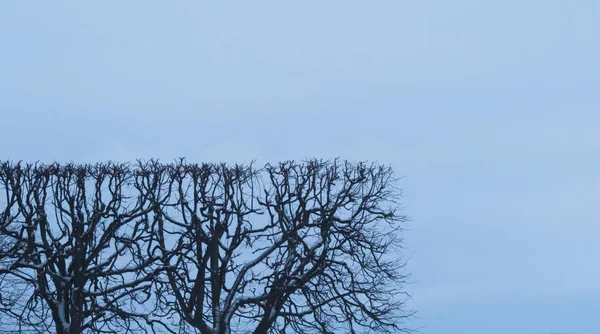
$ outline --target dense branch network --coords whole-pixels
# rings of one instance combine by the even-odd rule
[[[169,165],[153,161],[134,164],[60,165],[25,164],[4,162],[0,166],[0,314],[5,331],[74,333],[91,332],[156,332],[216,334],[247,333],[359,333],[404,331],[403,319],[410,315],[404,308],[404,263],[400,257],[400,224],[407,218],[399,213],[398,200],[401,194],[390,168],[373,164],[311,160],[303,163],[285,162],[256,169],[252,165],[194,164],[182,160]]]

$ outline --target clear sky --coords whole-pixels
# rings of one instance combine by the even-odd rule
[[[414,296],[409,306],[420,312],[410,325],[428,334],[477,334],[598,333],[600,326],[594,318],[600,309],[600,39],[600,1],[543,0],[517,1],[223,1],[4,1],[0,2],[0,159],[34,161],[122,161],[154,157],[166,162],[185,155],[190,161],[262,162],[313,157],[376,161],[392,165],[403,180],[405,211],[412,219],[405,235],[413,283],[406,288]]]

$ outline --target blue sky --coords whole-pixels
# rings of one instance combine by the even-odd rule
[[[4,1],[0,3],[0,158],[33,161],[123,161],[152,157],[167,161],[183,156],[193,161],[262,162],[313,157],[376,161],[392,165],[398,175],[407,175],[400,184],[405,190],[406,213],[412,218],[405,236],[414,283],[406,287],[414,296],[409,305],[420,312],[410,324],[428,334],[535,333],[545,332],[598,333],[598,324],[591,320],[600,308],[600,225],[598,221],[600,188],[600,1],[371,1],[229,1],[225,4],[194,1],[61,2]]]

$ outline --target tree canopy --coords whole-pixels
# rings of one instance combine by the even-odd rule
[[[401,193],[391,167],[374,164],[311,160],[299,163],[291,161],[256,168],[252,165],[194,164],[182,160],[167,164],[151,161],[133,163],[67,164],[31,164],[4,162],[0,164],[0,312],[3,331],[79,333],[88,332],[130,332],[225,334],[234,333],[359,333],[407,331],[403,320],[411,314],[405,307],[406,293],[403,289],[407,276],[401,254],[401,223],[407,220],[399,204]]]

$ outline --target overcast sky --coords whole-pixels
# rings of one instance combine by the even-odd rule
[[[420,313],[410,324],[428,334],[477,334],[598,333],[597,313],[600,308],[600,85],[600,1],[537,0],[523,1],[225,1],[125,1],[1,1],[0,9],[0,159],[91,162],[156,157],[167,163],[180,156],[192,161],[265,162],[313,157],[376,161],[391,165],[403,178],[405,213],[411,217],[405,236],[413,282],[405,288],[414,295],[409,305]]]

